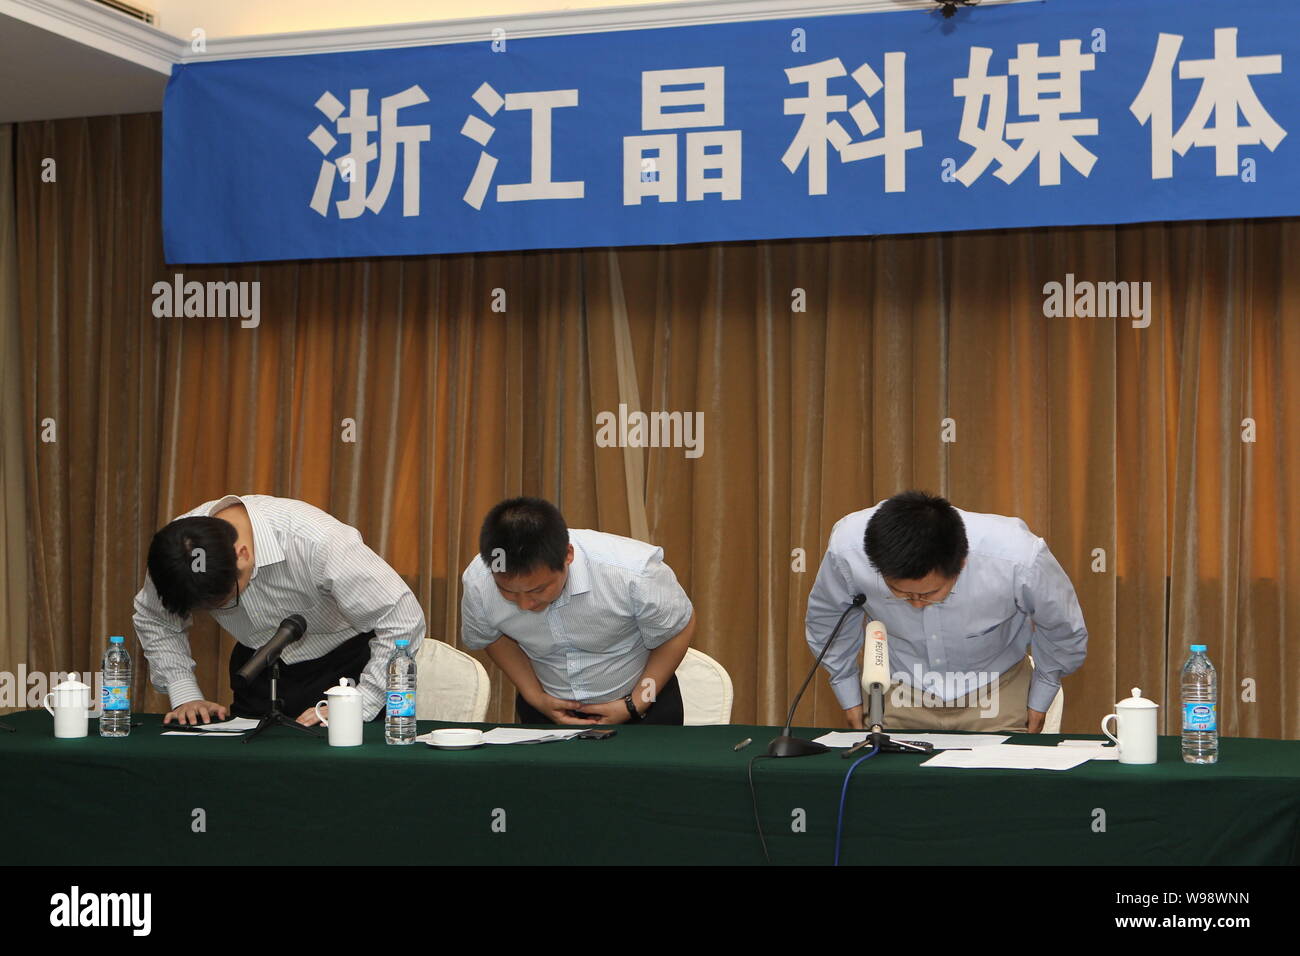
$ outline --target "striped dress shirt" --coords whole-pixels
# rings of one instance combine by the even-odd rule
[[[569,529],[574,554],[561,595],[541,612],[524,611],[502,597],[487,566],[477,555],[463,573],[462,640],[467,649],[481,650],[504,635],[517,641],[530,660],[543,690],[555,697],[599,704],[629,695],[644,672],[650,651],[679,634],[691,620],[694,608],[670,567],[663,562],[663,549],[641,541],[591,530]]]
[[[1030,684],[1027,707],[1046,713],[1060,686],[1060,679],[1078,669],[1086,656],[1087,632],[1073,585],[1040,536],[1035,536],[1020,518],[959,511],[970,546],[967,561],[947,599],[918,610],[893,594],[865,554],[864,537],[868,522],[878,506],[845,516],[833,527],[827,551],[808,600],[805,635],[814,655],[821,651],[842,611],[858,592],[866,595],[866,610],[854,609],[823,661],[841,708],[848,709],[863,703],[860,678],[865,619],[879,619],[887,628],[891,677],[950,702],[996,680],[1032,650],[1036,665]]]
[[[308,623],[304,637],[286,649],[281,658],[286,665],[319,658],[360,633],[375,632],[369,643],[371,655],[359,681],[365,720],[373,719],[384,706],[388,663],[398,638],[408,638],[413,656],[425,634],[425,616],[414,595],[394,570],[364,543],[358,531],[312,505],[297,500],[258,495],[228,496],[196,507],[180,517],[211,516],[235,503],[242,503],[248,512],[253,534],[254,568],[249,585],[241,591],[237,608],[209,612],[219,625],[243,645],[256,649],[268,642],[286,615],[300,613]],[[188,636],[193,616],[177,617],[164,609],[149,575],[135,599],[134,625],[149,665],[152,685],[169,696],[172,708],[204,697],[196,680]]]

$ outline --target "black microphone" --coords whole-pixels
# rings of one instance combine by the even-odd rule
[[[826,752],[830,749],[824,745],[807,740],[790,736],[790,730],[796,709],[808,685],[820,666],[824,657],[837,636],[847,616],[853,609],[863,606],[866,600],[865,593],[858,593],[844,610],[830,636],[817,658],[813,666],[796,695],[792,704],[781,735],[770,742],[767,754],[773,757],[796,757]]]
[[[251,682],[268,666],[278,661],[284,650],[303,636],[307,627],[305,619],[300,614],[291,614],[282,621],[272,638],[256,652],[252,658],[237,672],[237,677],[246,682]]]

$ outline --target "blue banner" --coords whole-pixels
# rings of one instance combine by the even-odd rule
[[[935,9],[516,39],[504,33],[478,42],[376,51],[201,62],[175,67],[164,105],[164,240],[170,264],[703,242],[1300,214],[1300,89],[1300,5],[1262,0],[1071,0],[962,8],[948,20]]]

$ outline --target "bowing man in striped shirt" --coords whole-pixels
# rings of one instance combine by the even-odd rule
[[[158,531],[150,544],[146,580],[134,603],[134,621],[154,686],[170,698],[171,710],[163,721],[190,724],[229,716],[262,717],[270,708],[270,668],[250,683],[235,677],[236,673],[273,634],[284,617],[297,612],[307,621],[306,635],[283,651],[278,689],[284,712],[306,726],[319,723],[313,705],[344,675],[358,683],[365,721],[383,714],[387,663],[399,638],[408,638],[413,655],[425,633],[425,618],[418,601],[397,573],[363,542],[358,531],[304,501],[259,495],[229,496],[196,507]],[[195,678],[188,637],[194,611],[206,611],[237,641],[229,662],[234,702],[230,709],[207,698]]]
[[[469,649],[484,649],[517,687],[516,707],[522,723],[595,724],[645,723],[682,725],[684,711],[675,673],[696,631],[693,607],[670,567],[662,561],[663,549],[641,541],[591,530],[570,529],[556,506],[537,498],[514,498],[495,505],[482,524],[479,552],[463,573],[462,641]]]

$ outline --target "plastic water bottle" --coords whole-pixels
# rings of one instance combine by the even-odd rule
[[[1198,764],[1212,764],[1217,762],[1218,752],[1217,711],[1217,678],[1215,669],[1206,655],[1206,645],[1196,644],[1190,646],[1190,653],[1182,671],[1181,688],[1183,713],[1182,752],[1184,762]]]
[[[131,720],[130,696],[132,679],[132,664],[122,636],[112,636],[102,661],[103,680],[101,698],[102,711],[99,720],[99,733],[101,737],[125,737],[129,735]]]
[[[385,743],[398,745],[412,744],[417,734],[416,725],[416,663],[409,651],[409,639],[397,639],[396,650],[390,659],[388,667],[385,731]]]

